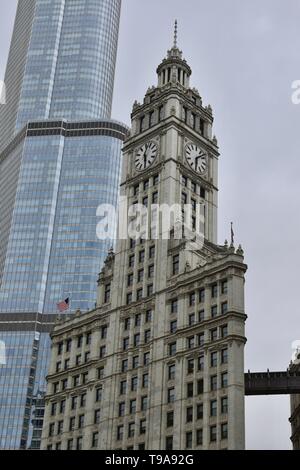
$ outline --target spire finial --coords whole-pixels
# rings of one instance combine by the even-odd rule
[[[178,23],[176,18],[175,22],[174,33],[174,48],[177,48],[177,44],[178,32]]]

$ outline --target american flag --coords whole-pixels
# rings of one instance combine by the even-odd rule
[[[70,301],[70,299],[68,298],[64,300],[57,304],[57,308],[59,312],[63,312],[69,309]]]

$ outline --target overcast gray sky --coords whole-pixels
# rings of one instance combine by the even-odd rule
[[[291,342],[300,339],[298,293],[299,286],[298,269],[300,262],[300,223],[299,216],[300,186],[299,182],[300,166],[299,150],[300,146],[300,106],[293,105],[291,99],[291,85],[294,80],[300,80],[300,27],[300,0],[145,0],[123,0],[123,4],[113,117],[128,124],[134,99],[142,100],[148,86],[156,83],[156,68],[172,43],[173,22],[176,17],[179,23],[179,45],[193,70],[192,85],[198,89],[205,104],[211,103],[215,116],[215,130],[220,146],[219,243],[230,236],[230,220],[235,221],[236,243],[242,243],[249,268],[246,285],[247,342],[245,368],[253,370],[285,370],[292,355]],[[247,449],[290,449],[289,397],[255,397],[246,399]],[[3,78],[17,0],[0,0],[0,80]]]

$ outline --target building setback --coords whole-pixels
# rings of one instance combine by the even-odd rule
[[[129,449],[243,449],[245,445],[244,418],[244,347],[245,343],[244,276],[247,268],[241,246],[237,249],[231,244],[217,245],[218,168],[219,152],[216,139],[212,134],[213,114],[210,106],[204,106],[197,90],[190,87],[191,69],[182,56],[175,39],[174,45],[158,68],[158,85],[149,89],[142,104],[136,102],[133,106],[131,135],[125,140],[121,192],[131,205],[141,204],[158,217],[156,204],[171,206],[177,203],[180,208],[190,203],[192,228],[177,238],[178,219],[167,232],[162,224],[151,224],[151,230],[145,223],[139,239],[119,239],[115,252],[110,252],[99,278],[97,308],[83,314],[78,312],[73,319],[62,318],[56,325],[52,334],[51,364],[49,369],[42,449],[103,449],[108,450]],[[188,234],[194,239],[197,234],[204,233],[204,244],[191,245]],[[200,205],[205,216],[200,225],[195,212]]]
[[[300,394],[295,394],[290,396],[291,404],[291,415],[290,419],[291,427],[291,439],[293,446],[293,450],[300,450]],[[290,366],[290,372],[300,372],[300,352],[298,349],[296,358]]]
[[[112,244],[112,240],[99,240],[96,234],[98,206],[102,204],[117,206],[121,171],[121,148],[128,131],[126,126],[111,119],[111,112],[120,16],[121,0],[52,0],[19,0],[13,36],[6,71],[7,104],[0,108],[0,340],[5,344],[6,363],[0,366],[0,449],[39,448],[43,421],[43,399],[46,390],[45,381],[50,353],[50,332],[57,316],[57,303],[69,297],[69,314],[79,309],[87,311],[95,307],[98,274]]]

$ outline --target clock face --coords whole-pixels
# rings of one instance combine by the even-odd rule
[[[145,144],[138,150],[135,161],[136,169],[140,171],[142,171],[148,168],[155,161],[157,154],[157,149],[158,151],[157,145],[153,142],[152,141]]]
[[[207,169],[207,154],[200,148],[197,145],[193,144],[188,144],[186,147],[186,159],[189,164],[193,170],[201,174],[205,173]]]

